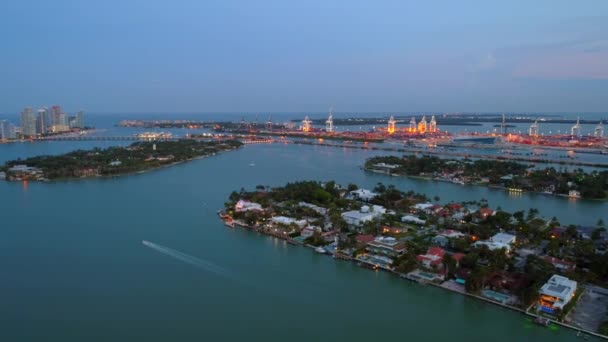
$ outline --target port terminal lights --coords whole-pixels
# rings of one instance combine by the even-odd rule
[[[304,120],[302,122],[302,131],[305,132],[309,132],[311,129],[311,121],[307,115]]]
[[[539,127],[538,120],[534,120],[536,121],[529,127],[529,135],[533,137],[537,137],[539,134]]]
[[[392,115],[388,121],[387,133],[391,134],[395,133],[396,129],[396,121],[393,116]]]
[[[331,114],[329,114],[329,116],[325,123],[326,123],[326,132],[328,133],[332,133],[334,132],[333,119],[333,115]]]
[[[598,125],[596,127],[594,131],[594,136],[596,137],[603,138],[604,136],[605,130],[602,121],[600,121]]]
[[[419,133],[426,133],[427,131],[427,125],[426,116],[423,116],[421,120],[418,124],[417,131]]]

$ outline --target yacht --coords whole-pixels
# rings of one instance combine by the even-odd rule
[[[315,250],[317,253],[324,254],[326,253],[326,251],[323,247],[319,246],[320,247],[315,248]]]

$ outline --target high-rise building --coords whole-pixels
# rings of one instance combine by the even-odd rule
[[[78,128],[83,128],[85,127],[84,122],[84,115],[83,111],[79,111],[76,115],[76,120],[75,127]]]
[[[31,137],[36,135],[36,121],[31,107],[27,107],[21,112],[20,123],[21,129],[23,137]]]
[[[68,126],[68,121],[66,113],[60,113],[59,116],[59,120],[58,125],[61,126]]]
[[[36,123],[36,133],[41,134],[46,134],[49,126],[47,122],[48,117],[46,108],[41,108],[37,110]]]
[[[0,120],[0,140],[7,140],[14,139],[16,138],[15,129],[14,125],[13,125],[9,122],[5,120]]]
[[[53,126],[62,124],[60,122],[60,116],[62,112],[61,107],[57,105],[55,105],[51,107],[51,125]]]
[[[76,125],[76,121],[77,117],[75,116],[68,116],[68,126],[70,129],[78,127]]]

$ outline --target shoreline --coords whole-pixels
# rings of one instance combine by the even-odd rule
[[[77,177],[56,178],[50,179],[25,179],[26,182],[32,181],[38,183],[51,183],[65,181],[69,181],[95,179],[102,179],[115,178],[135,175],[142,174],[166,168],[200,159],[202,159],[215,156],[221,153],[232,151],[242,147],[237,147],[237,148],[215,152],[211,154],[203,155],[178,161],[165,164],[143,170],[133,171],[123,173],[108,175],[101,175],[101,174],[89,176]],[[2,179],[5,181],[11,183],[16,183],[24,181],[24,180],[16,180]]]
[[[441,285],[451,280],[444,281],[439,284],[431,281],[423,281],[410,278],[405,274],[400,273],[393,270],[383,269],[382,270],[408,281],[423,285],[431,285],[435,288],[441,289],[451,293],[459,294],[469,298],[480,300],[483,302],[507,309],[530,317],[542,317],[528,311],[531,308],[525,309],[505,304],[485,297],[470,293],[457,291]],[[249,226],[243,222],[239,221],[230,221],[234,225],[228,225],[226,218],[221,215],[222,210],[218,210],[218,215],[225,225],[232,228],[237,226],[267,236],[277,238],[281,240],[285,240],[288,244],[298,245],[310,248],[314,250],[316,247],[298,242],[288,236],[284,236],[280,234],[272,234],[255,227]],[[608,336],[602,335],[596,332],[589,331],[582,328],[567,324],[553,319],[548,319],[551,323],[585,334],[593,336],[601,339],[608,340]],[[337,253],[334,254],[328,253],[323,254],[334,258],[332,259],[349,261],[355,263],[360,262],[355,258],[343,256]]]
[[[507,192],[512,192],[542,195],[546,196],[550,196],[559,198],[591,201],[602,202],[608,202],[608,198],[590,198],[576,197],[572,198],[565,194],[546,193],[537,191],[533,191],[518,189],[515,191],[511,191],[507,188],[503,186],[497,185],[488,184],[488,185],[476,183],[455,183],[448,180],[441,179],[432,177],[412,175],[404,174],[392,173],[389,171],[365,168],[363,165],[361,168],[365,171],[368,172],[390,176],[395,177],[403,177],[422,180],[429,181],[434,181],[448,183],[457,185],[483,187],[491,189],[501,189]]]
[[[339,148],[346,148],[368,150],[373,150],[404,153],[415,154],[422,154],[468,158],[473,158],[504,161],[520,161],[525,162],[546,164],[565,165],[581,166],[601,168],[608,168],[608,163],[598,163],[577,161],[542,159],[518,157],[509,157],[469,153],[463,153],[444,151],[437,151],[414,148],[401,148],[358,145],[319,143],[314,143],[307,141],[302,141],[294,140],[292,143],[296,144]]]

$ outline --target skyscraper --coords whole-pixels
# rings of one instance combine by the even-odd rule
[[[47,129],[49,126],[47,122],[48,117],[46,108],[41,108],[37,110],[36,125],[36,133],[41,134],[45,134],[47,133]]]
[[[22,132],[22,135],[26,137],[31,137],[36,135],[36,121],[31,107],[27,107],[21,112],[20,123],[21,128]]]
[[[60,116],[62,112],[61,107],[57,105],[55,105],[51,107],[51,125],[53,126],[62,124],[60,122]]]
[[[60,112],[59,117],[58,125],[63,127],[68,126],[68,121],[66,113],[61,113]]]
[[[84,115],[83,111],[79,111],[76,115],[76,122],[75,127],[79,128],[83,128],[85,127],[84,122]]]
[[[13,125],[9,122],[5,120],[0,120],[0,140],[5,140],[14,139],[16,138],[15,129],[14,125]]]

